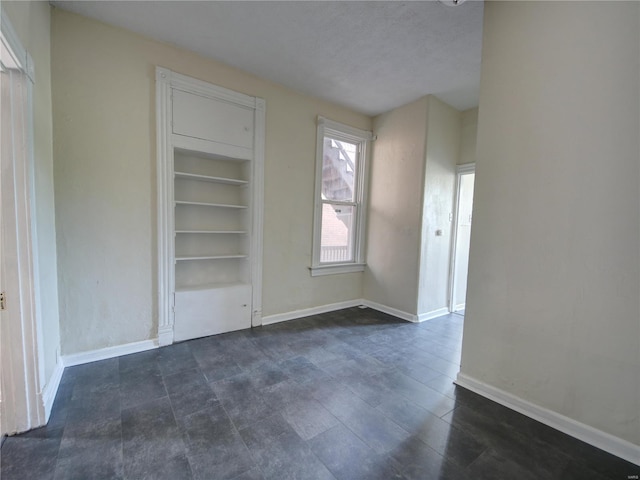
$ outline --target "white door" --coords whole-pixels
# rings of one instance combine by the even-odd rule
[[[30,141],[32,128],[29,114],[31,82],[18,58],[29,59],[25,52],[18,57],[13,53],[22,47],[5,37],[6,19],[2,18],[0,69],[0,287],[4,295],[4,308],[0,313],[0,434],[24,431],[44,424],[44,411],[40,394],[40,380],[38,376],[38,347],[36,330],[35,301],[31,230],[30,189]]]
[[[466,301],[467,278],[472,219],[475,170],[458,172],[455,236],[455,241],[452,262],[452,281],[450,311],[457,312],[465,309]]]

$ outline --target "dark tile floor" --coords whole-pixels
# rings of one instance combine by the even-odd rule
[[[94,478],[159,479],[411,479],[558,479],[623,480],[640,472],[639,468],[453,385],[459,362],[463,316],[451,315],[420,324],[410,324],[372,310],[354,308],[266,327],[195,340],[151,351],[66,369],[48,426],[6,440],[1,450],[1,479],[87,479]]]

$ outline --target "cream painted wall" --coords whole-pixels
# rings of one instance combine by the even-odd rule
[[[371,129],[371,118],[314,98],[308,97],[252,76],[204,57],[69,13],[54,9],[52,27],[54,141],[62,351],[69,354],[154,338],[157,331],[155,95],[154,72],[156,64],[233,90],[267,99],[266,131],[263,315],[277,314],[362,297],[362,273],[310,278],[316,122],[317,114],[362,129]]]
[[[376,117],[374,121],[374,133],[378,138],[373,144],[370,178],[367,247],[367,266],[364,278],[364,298],[413,315],[417,315],[417,301],[421,231],[422,195],[424,177],[428,98],[424,98]]]
[[[42,320],[42,332],[45,384],[50,379],[57,362],[57,351],[60,342],[58,296],[58,286],[56,260],[56,241],[54,199],[52,132],[51,60],[50,45],[50,8],[47,2],[26,2],[2,1],[2,7],[10,20],[23,45],[32,57],[35,67],[35,79],[33,93],[34,130],[35,204],[37,239],[37,252],[39,260],[38,270],[40,286],[40,303],[37,307]]]
[[[456,163],[460,155],[462,118],[458,111],[433,96],[428,96],[426,143],[426,167],[424,183],[420,261],[420,268],[418,282],[418,314],[426,315],[438,313],[442,314],[444,309],[448,310],[449,296],[449,271],[451,250],[452,224],[449,216],[453,213],[456,176]],[[435,235],[438,230],[443,234],[440,236]]]
[[[640,445],[640,251],[640,153],[639,144],[640,116],[640,5],[636,2],[487,2],[485,10],[474,213],[461,373],[636,445]]]
[[[449,215],[453,210],[456,162],[459,157],[462,127],[462,120],[459,112],[433,96],[429,95],[407,105],[398,108],[374,118],[374,134],[378,136],[373,148],[370,184],[367,247],[367,267],[364,279],[364,294],[366,299],[411,315],[427,314],[447,307],[451,229]],[[435,236],[436,230],[442,230],[443,236]]]
[[[478,108],[474,108],[461,112],[461,120],[462,124],[461,129],[460,154],[459,155],[458,164],[475,163],[476,155],[477,132],[478,112]]]

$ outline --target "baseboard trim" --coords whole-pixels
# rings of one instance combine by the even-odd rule
[[[444,307],[442,308],[418,315],[418,322],[428,321],[429,320],[437,318],[450,313],[448,308]]]
[[[49,380],[45,386],[42,393],[42,398],[45,414],[45,423],[49,422],[50,415],[64,371],[64,364],[61,358],[59,359]]]
[[[391,307],[368,300],[361,300],[361,304],[378,311],[392,315],[399,318],[416,324],[419,320],[417,315],[413,314]]]
[[[544,424],[637,465],[640,465],[640,446],[634,444],[555,412],[530,402],[505,391],[475,379],[459,372],[455,383],[463,387]]]
[[[113,358],[134,353],[137,353],[157,348],[159,347],[158,340],[147,340],[89,351],[63,356],[62,361],[64,366],[67,367],[79,365],[101,360]]]
[[[356,300],[351,300],[324,305],[320,306],[297,310],[289,312],[265,316],[262,317],[262,325],[264,326],[314,315],[330,312],[362,305],[362,299],[354,299]]]

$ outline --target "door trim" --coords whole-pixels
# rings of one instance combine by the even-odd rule
[[[7,326],[13,329],[9,338],[3,339],[2,362],[2,434],[25,431],[45,423],[46,417],[41,388],[44,381],[44,367],[41,353],[42,339],[41,319],[38,312],[39,284],[37,280],[37,253],[34,242],[36,238],[34,206],[33,107],[32,97],[34,78],[34,64],[29,54],[23,47],[7,16],[2,11],[0,28],[2,33],[2,41],[11,51],[17,67],[25,77],[25,107],[23,123],[25,131],[23,144],[19,146],[12,145],[12,158],[5,165],[10,178],[3,178],[0,189],[11,187],[9,208],[3,209],[3,214],[9,214],[11,222],[15,224],[15,229],[5,229],[8,216],[2,217],[2,236],[12,234],[11,240],[15,245],[9,256],[3,255],[1,265],[5,273],[11,275],[15,293],[8,296],[7,301],[16,306],[13,310],[9,309],[3,313],[3,328]],[[7,244],[3,242],[3,253],[7,253]]]
[[[452,240],[451,253],[449,265],[449,296],[448,307],[450,313],[454,312],[456,305],[454,305],[455,299],[455,265],[457,249],[458,225],[458,220],[460,197],[460,188],[462,175],[475,173],[475,162],[456,166],[455,202],[454,206],[452,222]]]

